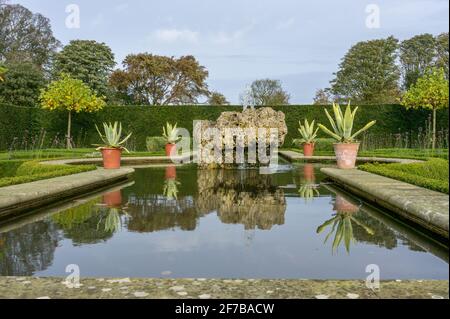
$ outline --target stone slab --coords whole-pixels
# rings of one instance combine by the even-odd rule
[[[426,229],[443,237],[449,238],[449,195],[437,192],[382,176],[358,170],[342,170],[335,168],[322,168],[321,171],[336,183],[342,187],[371,202],[373,202],[391,211],[414,223],[418,224]]]

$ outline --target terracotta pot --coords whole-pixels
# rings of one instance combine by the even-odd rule
[[[352,203],[344,197],[339,195],[336,195],[334,210],[338,212],[339,213],[355,213],[359,211],[359,206]]]
[[[176,154],[177,148],[176,144],[166,144],[165,150],[166,152],[166,156],[171,157],[171,156],[175,156]]]
[[[110,192],[103,195],[103,204],[110,208],[116,208],[121,206],[122,202],[122,195],[121,190],[117,190],[117,191]]]
[[[309,157],[313,156],[315,147],[315,144],[313,143],[305,143],[304,145],[303,143],[303,148],[304,156]]]
[[[171,166],[167,166],[165,172],[165,179],[167,180],[176,179],[177,175],[176,166],[174,165],[169,165]]]
[[[121,149],[111,148],[105,148],[101,150],[101,151],[103,158],[103,164],[105,169],[119,169],[121,166],[121,157],[122,151]]]
[[[304,167],[304,179],[308,182],[315,183],[315,174],[314,165],[312,164],[305,164]]]
[[[356,162],[357,156],[359,149],[360,143],[339,143],[334,145],[334,147],[337,161],[337,165],[339,169],[354,169],[356,166]]]

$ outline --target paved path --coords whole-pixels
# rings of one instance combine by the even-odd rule
[[[98,278],[92,279],[81,279],[79,288],[69,288],[62,278],[0,277],[0,298],[51,299],[162,299],[215,299],[219,298],[230,299],[247,299],[251,298],[260,299],[377,299],[381,298],[398,299],[412,298],[439,299],[448,299],[448,281],[382,281],[379,290],[374,291],[366,287],[364,281],[339,281],[327,280],[323,281],[309,280],[231,280],[209,279],[131,279],[127,278],[117,279]]]
[[[306,157],[301,153],[293,151],[279,151],[280,156],[292,162],[298,161],[311,162],[336,161],[336,156],[316,156]],[[406,159],[386,158],[376,157],[358,157],[358,162],[368,162],[391,163],[409,163],[422,162],[418,160]]]
[[[322,168],[321,171],[340,186],[371,202],[373,202],[391,211],[396,213],[410,221],[414,222],[435,233],[447,238],[449,237],[449,195],[423,188],[410,184],[374,174],[358,170],[342,170],[335,168]]]
[[[42,206],[66,199],[86,194],[128,179],[130,175],[135,171],[131,168],[123,168],[116,170],[107,170],[100,168],[94,171],[42,180],[29,183],[10,186],[0,188],[0,219],[8,218],[23,212],[27,212]]]

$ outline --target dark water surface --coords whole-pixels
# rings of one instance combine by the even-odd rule
[[[12,223],[0,225],[0,275],[66,276],[66,265],[78,264],[82,276],[121,277],[260,278],[366,279],[366,266],[373,264],[379,266],[382,279],[449,279],[448,249],[396,221],[377,209],[364,205],[357,199],[341,191],[333,185],[324,183],[318,167],[309,164],[300,166],[283,166],[276,172],[253,170],[198,170],[194,167],[141,168],[136,170],[134,182],[111,190],[105,193],[69,203],[62,207],[48,209]]]

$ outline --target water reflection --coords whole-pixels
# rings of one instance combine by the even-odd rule
[[[307,201],[311,200],[315,197],[320,197],[320,193],[319,189],[320,185],[316,182],[315,169],[313,165],[308,163],[303,166],[303,175],[300,175],[300,186],[298,190],[299,196]]]

